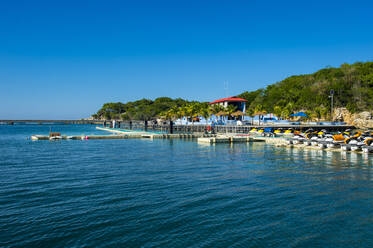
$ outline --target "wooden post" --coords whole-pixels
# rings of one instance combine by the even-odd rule
[[[172,134],[173,134],[173,122],[171,119],[169,124],[170,126],[170,128],[169,133]]]
[[[144,122],[144,131],[147,131],[148,129],[148,122],[146,119]]]

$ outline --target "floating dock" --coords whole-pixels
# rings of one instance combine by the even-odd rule
[[[200,144],[212,145],[226,143],[236,143],[259,142],[264,142],[273,145],[277,147],[305,149],[322,150],[334,152],[342,152],[365,153],[373,153],[373,149],[343,150],[342,147],[334,148],[329,148],[325,146],[316,146],[301,144],[289,144],[289,138],[283,137],[269,137],[257,136],[249,134],[248,135],[236,134],[206,134],[202,133],[186,134],[165,134],[139,131],[125,130],[121,130],[109,128],[97,127],[97,129],[110,132],[116,134],[110,135],[92,135],[64,136],[52,137],[44,135],[35,135],[31,136],[31,140],[86,140],[109,139],[194,139]]]
[[[94,140],[101,139],[120,139],[137,138],[141,138],[141,135],[136,136],[120,135],[91,135],[71,136],[57,136],[53,137],[53,138],[46,135],[32,135],[31,138],[31,140],[85,140],[90,139]]]
[[[113,139],[138,139],[142,138],[151,139],[171,139],[175,138],[182,139],[194,139],[200,137],[199,135],[187,134],[137,134],[125,135],[121,135],[117,134],[119,135],[92,135],[70,136],[64,136],[54,137],[52,138],[46,135],[33,135],[31,136],[31,140],[84,140]]]
[[[265,140],[263,139],[259,139],[255,137],[245,136],[239,135],[235,136],[235,135],[230,136],[226,135],[218,135],[220,136],[212,137],[202,137],[197,139],[197,142],[200,143],[208,144],[225,143],[237,143],[256,142],[265,142]]]
[[[198,134],[200,133],[194,134],[164,134],[147,132],[139,131],[132,131],[112,129],[111,128],[95,127],[99,130],[107,131],[116,134],[110,135],[84,135],[66,136],[68,135],[60,136],[55,136],[51,137],[47,135],[32,135],[30,140],[82,140],[113,139],[138,139],[142,138],[149,139],[193,139],[201,137],[208,137],[214,135]]]
[[[254,142],[262,142],[266,140],[253,138],[248,135],[244,135],[212,134],[197,133],[191,134],[163,134],[147,132],[139,131],[125,130],[121,130],[113,129],[109,128],[97,127],[97,129],[111,132],[119,134],[126,135],[133,137],[134,136],[139,135],[143,138],[157,139],[181,139],[186,138],[197,139],[198,143],[210,144],[223,143],[233,143]]]

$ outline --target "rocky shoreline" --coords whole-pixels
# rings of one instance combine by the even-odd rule
[[[365,111],[358,113],[351,114],[346,108],[336,108],[334,111],[334,119],[338,121],[342,121],[347,123],[348,125],[352,125],[360,129],[368,129],[373,128],[373,124],[372,113],[368,111]]]

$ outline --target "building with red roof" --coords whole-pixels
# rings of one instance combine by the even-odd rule
[[[235,96],[232,97],[229,97],[216,100],[209,103],[210,104],[218,104],[224,107],[228,107],[228,105],[232,105],[236,107],[238,108],[236,109],[245,113],[246,109],[246,104],[247,100],[245,99],[239,98]]]

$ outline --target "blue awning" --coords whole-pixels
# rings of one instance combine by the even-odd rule
[[[299,113],[291,114],[291,116],[298,117],[303,117],[310,118],[303,112],[297,112]]]

